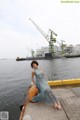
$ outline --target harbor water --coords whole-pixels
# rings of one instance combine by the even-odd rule
[[[3,111],[8,111],[9,113],[9,120],[19,120],[20,110],[20,105],[22,105],[24,100],[26,96],[27,87],[31,82],[31,73],[32,69],[30,63],[31,65],[31,61],[19,61],[19,62],[15,60],[0,60],[0,112]],[[45,78],[48,80],[52,80],[67,79],[71,79],[80,78],[80,65],[79,67],[80,62],[80,58],[63,58],[63,59],[45,60],[38,60],[39,64],[39,66],[43,67],[45,71],[47,77]]]

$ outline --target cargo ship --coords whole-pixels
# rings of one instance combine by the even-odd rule
[[[63,56],[55,54],[55,47],[54,43],[56,43],[56,38],[57,34],[52,30],[50,29],[48,30],[48,34],[47,34],[42,30],[41,29],[31,18],[28,19],[34,24],[37,29],[43,36],[47,41],[49,45],[48,47],[43,47],[42,49],[38,49],[36,53],[37,53],[35,57],[34,54],[35,53],[33,49],[31,51],[32,57],[22,58],[18,57],[17,56],[16,61],[31,60],[51,60],[56,58],[60,58]],[[57,48],[56,46],[56,50],[57,52]],[[63,40],[62,43],[63,45]]]
[[[16,60],[17,61],[32,60],[49,60],[61,58],[65,58],[64,57],[60,55],[56,55],[52,56],[51,54],[46,54],[45,56],[37,57],[33,57],[21,58],[17,57]]]
[[[43,47],[42,49],[38,49],[37,52],[38,53],[35,57],[34,54],[34,50],[31,50],[32,56],[33,57],[22,58],[18,57],[17,56],[16,61],[31,60],[51,60],[57,58],[67,58],[80,57],[80,44],[78,44],[75,46],[71,45],[73,44],[69,45],[63,43],[66,41],[62,40],[60,41],[62,42],[58,42],[56,39],[57,35],[58,34],[53,31],[54,30],[49,29],[48,32],[48,34],[47,34],[33,21],[30,17],[29,19],[34,25],[37,29],[43,36],[47,41],[49,45],[48,47]],[[58,45],[59,46],[56,45],[57,43]]]

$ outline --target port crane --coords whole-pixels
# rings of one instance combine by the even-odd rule
[[[52,57],[54,57],[55,54],[54,49],[54,43],[56,43],[56,38],[53,37],[53,35],[57,36],[57,35],[53,30],[49,29],[50,35],[50,36],[43,31],[30,17],[29,19],[36,27],[45,38],[48,42],[49,44],[49,55]]]
[[[63,40],[62,39],[60,44],[57,40],[57,42],[61,48],[61,53],[63,56],[64,52],[65,45],[64,42],[66,41]]]

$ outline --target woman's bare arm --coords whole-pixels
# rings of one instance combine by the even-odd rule
[[[35,86],[34,78],[35,72],[32,72],[32,81]]]

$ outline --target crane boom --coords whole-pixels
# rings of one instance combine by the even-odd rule
[[[52,32],[56,37],[58,35],[53,31],[54,30],[49,29],[51,33]]]
[[[49,43],[49,36],[42,30],[41,29],[30,17],[29,19],[36,27],[45,38]]]
[[[53,58],[55,54],[54,48],[54,44],[52,44],[56,42],[56,38],[53,37],[53,33],[56,37],[58,35],[53,31],[50,29],[49,28],[50,34],[50,36],[48,35],[42,30],[41,29],[30,17],[29,19],[36,27],[45,38],[48,42],[49,44],[49,52]]]

